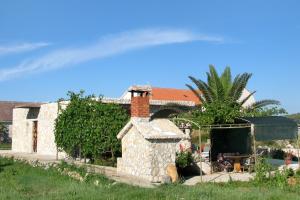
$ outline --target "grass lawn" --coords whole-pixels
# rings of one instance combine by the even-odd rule
[[[268,186],[257,186],[253,183],[239,183],[217,184],[204,184],[191,187],[180,185],[165,185],[152,189],[147,189],[121,184],[115,184],[103,177],[98,176],[99,186],[94,185],[94,181],[80,182],[59,173],[57,169],[51,168],[47,170],[37,167],[33,167],[26,164],[6,159],[0,158],[0,199],[173,199],[228,199],[232,200],[239,199],[256,199],[254,200],[263,199],[300,199],[300,187],[293,187],[279,188]]]

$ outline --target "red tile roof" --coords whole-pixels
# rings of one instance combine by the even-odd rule
[[[196,104],[200,104],[200,100],[197,97],[191,90],[183,89],[164,88],[160,88],[154,87],[152,89],[152,100],[162,100],[181,101],[192,101],[196,103]]]
[[[42,104],[38,103],[24,102],[6,101],[0,101],[0,120],[1,122],[5,122],[12,121],[13,108],[14,109],[16,107],[30,107],[34,106],[35,107]]]

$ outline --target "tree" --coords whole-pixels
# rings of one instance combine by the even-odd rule
[[[56,120],[55,127],[55,139],[57,146],[70,155],[93,159],[100,158],[105,158],[108,156],[114,160],[116,153],[121,153],[120,146],[121,148],[120,142],[116,137],[119,131],[121,130],[128,120],[128,114],[120,105],[112,104],[106,104],[101,102],[101,98],[97,101],[94,95],[84,96],[84,92],[82,91],[79,93],[69,92],[68,95],[70,99],[68,106],[64,110],[60,110],[61,112]]]
[[[241,99],[243,92],[247,86],[248,82],[253,75],[249,73],[238,74],[233,80],[232,78],[231,71],[230,67],[226,67],[223,73],[219,76],[214,66],[210,65],[209,68],[209,72],[207,72],[207,82],[190,76],[189,77],[196,87],[186,84],[186,85],[199,99],[202,103],[200,111],[194,112],[198,118],[206,118],[205,123],[212,124],[233,123],[235,118],[243,116],[243,112],[246,113],[254,113],[268,106],[273,105],[279,105],[281,102],[274,100],[264,100],[256,102],[245,108],[243,107],[246,102],[257,92],[255,91],[246,96],[245,98]]]

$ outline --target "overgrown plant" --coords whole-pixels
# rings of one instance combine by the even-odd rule
[[[120,142],[116,137],[118,133],[126,123],[129,117],[127,113],[120,105],[112,104],[106,104],[101,102],[101,98],[97,101],[94,95],[85,96],[83,90],[79,93],[69,92],[68,95],[70,99],[67,107],[61,110],[55,124],[55,141],[58,147],[72,156],[78,156],[82,158],[90,158],[91,160],[100,159],[105,159],[110,158],[115,161],[116,154],[120,153]]]
[[[258,158],[257,162],[255,166],[255,179],[254,177],[255,182],[260,183],[262,183],[270,179],[272,166],[267,163],[265,158]]]
[[[282,170],[276,170],[271,173],[272,167],[265,161],[267,160],[263,158],[259,158],[257,165],[256,163],[255,174],[256,172],[254,180],[256,184],[263,184],[270,185],[282,188],[286,186],[288,186],[288,179],[295,176],[295,171],[294,173],[293,169],[285,168]]]
[[[182,169],[186,167],[191,165],[192,164],[194,160],[191,152],[186,150],[184,151],[180,151],[180,152],[176,154],[176,166]]]

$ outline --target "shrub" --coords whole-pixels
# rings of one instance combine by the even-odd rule
[[[265,184],[282,188],[288,185],[288,179],[294,176],[295,174],[293,170],[293,169],[286,168],[281,171],[280,170],[276,170],[275,172],[271,174],[271,165],[268,164],[264,158],[260,158],[256,166],[256,174],[254,180],[254,181],[260,185],[261,184]]]
[[[193,159],[192,154],[190,151],[180,151],[180,152],[176,154],[176,166],[180,168],[184,168],[191,165],[193,163]]]
[[[259,158],[255,167],[255,172],[256,174],[254,180],[259,183],[263,183],[264,182],[270,178],[271,168],[271,166],[266,162],[265,158]]]

